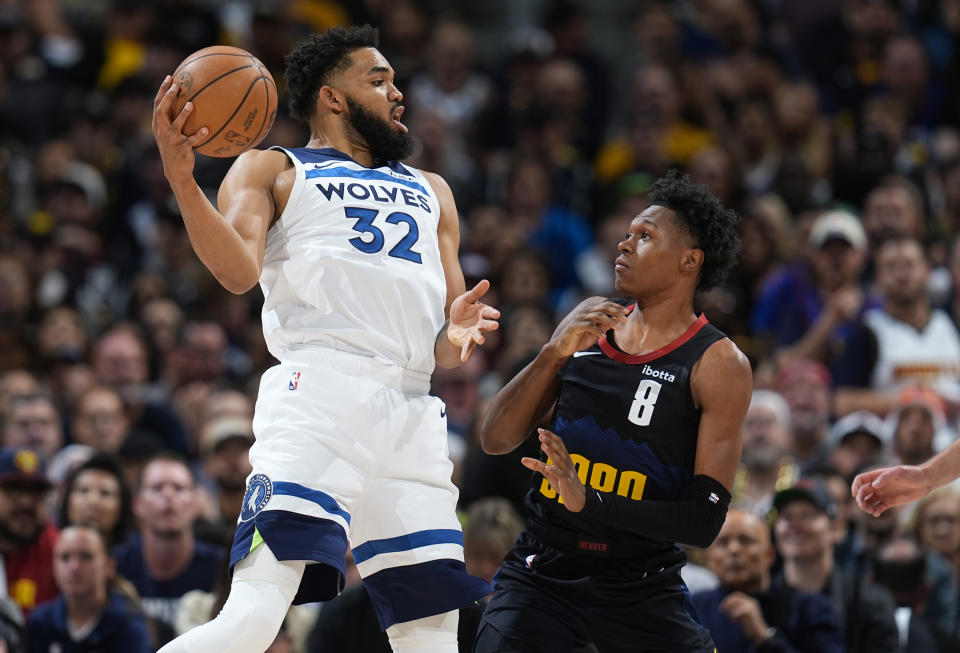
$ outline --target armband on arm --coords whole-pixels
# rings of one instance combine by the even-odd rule
[[[644,500],[637,501],[611,493],[602,493],[588,487],[586,493],[586,501],[582,514],[617,527],[622,530],[656,540],[676,542],[701,547],[709,547],[723,525],[731,497],[729,491],[719,482],[707,475],[695,475],[692,480],[690,490],[684,499],[672,501]]]

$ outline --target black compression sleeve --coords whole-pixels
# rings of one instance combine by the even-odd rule
[[[706,475],[695,475],[692,480],[689,492],[684,499],[673,501],[635,500],[615,494],[598,491],[588,487],[586,493],[586,502],[582,514],[616,527],[624,531],[656,540],[682,543],[699,547],[707,547],[712,543],[724,522],[731,495],[721,483]]]

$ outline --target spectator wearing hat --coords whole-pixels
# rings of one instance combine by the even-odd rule
[[[844,354],[838,362],[836,406],[839,415],[863,408],[884,416],[893,408],[897,392],[912,385],[928,385],[948,401],[951,415],[960,401],[960,335],[950,318],[944,311],[932,307],[926,291],[930,268],[920,241],[910,237],[898,237],[879,244],[875,257],[877,285],[882,295],[882,306],[868,310],[863,315],[862,323],[849,339]]]
[[[839,616],[828,598],[819,594],[800,591],[780,581],[771,582],[771,569],[776,555],[767,525],[757,516],[738,510],[730,510],[719,534],[707,551],[707,564],[720,580],[720,587],[693,595],[693,601],[702,624],[708,628],[719,653],[731,653],[743,651],[791,651],[815,653],[840,652],[844,650],[844,638]]]
[[[823,595],[830,599],[843,624],[845,647],[849,653],[877,653],[901,650],[894,618],[894,602],[888,592],[865,581],[865,569],[853,575],[845,574],[836,564],[834,547],[844,535],[844,525],[837,517],[836,505],[822,480],[818,478],[802,478],[792,487],[778,492],[774,499],[776,514],[773,525],[777,549],[783,561],[782,581],[796,589]]]
[[[212,482],[210,501],[211,507],[209,520],[204,526],[202,537],[228,546],[232,541],[234,532],[241,509],[246,486],[246,480],[252,469],[249,459],[249,450],[254,441],[251,416],[226,414],[212,419],[204,426],[200,443],[204,476]]]
[[[855,471],[880,458],[886,454],[885,448],[888,441],[888,428],[882,419],[868,411],[855,411],[837,421],[831,429],[829,439],[830,448],[829,465],[841,475],[849,479]]]
[[[859,219],[848,211],[834,210],[822,214],[814,221],[810,231],[807,257],[773,275],[761,291],[750,318],[750,328],[753,335],[764,340],[785,359],[808,358],[830,363],[835,344],[844,340],[864,307],[864,294],[859,280],[866,262],[867,238]]]
[[[45,467],[42,459],[34,450],[24,447],[13,447],[0,450],[0,554],[2,554],[8,595],[17,603],[26,615],[38,604],[55,597],[58,592],[51,570],[53,548],[57,538],[57,530],[48,518],[46,497],[51,485],[45,474]]]
[[[894,457],[903,464],[912,465],[922,464],[934,456],[936,451],[955,439],[955,434],[947,427],[945,417],[945,404],[940,395],[928,388],[919,386],[905,389],[898,394],[887,421],[892,443]]]

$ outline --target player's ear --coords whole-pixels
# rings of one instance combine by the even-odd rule
[[[317,101],[318,109],[323,109],[337,113],[344,111],[346,107],[345,99],[340,92],[330,86],[325,85],[320,88]]]
[[[688,249],[683,255],[681,259],[681,270],[685,273],[697,273],[703,264],[704,258],[704,253],[702,249],[696,248],[694,249]]]

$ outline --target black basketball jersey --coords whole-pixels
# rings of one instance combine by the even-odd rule
[[[629,355],[617,347],[613,330],[589,349],[575,353],[560,372],[561,386],[551,428],[563,441],[585,486],[637,500],[682,500],[693,478],[700,414],[693,400],[690,387],[691,370],[708,347],[726,336],[701,315],[680,337],[658,350],[642,355]],[[621,548],[646,557],[676,553],[676,545],[651,532],[647,538],[635,535],[638,525],[632,525],[633,534],[566,509],[548,481],[538,474],[533,476],[533,486],[526,496],[528,515],[534,522],[584,538],[597,538],[622,543]]]

